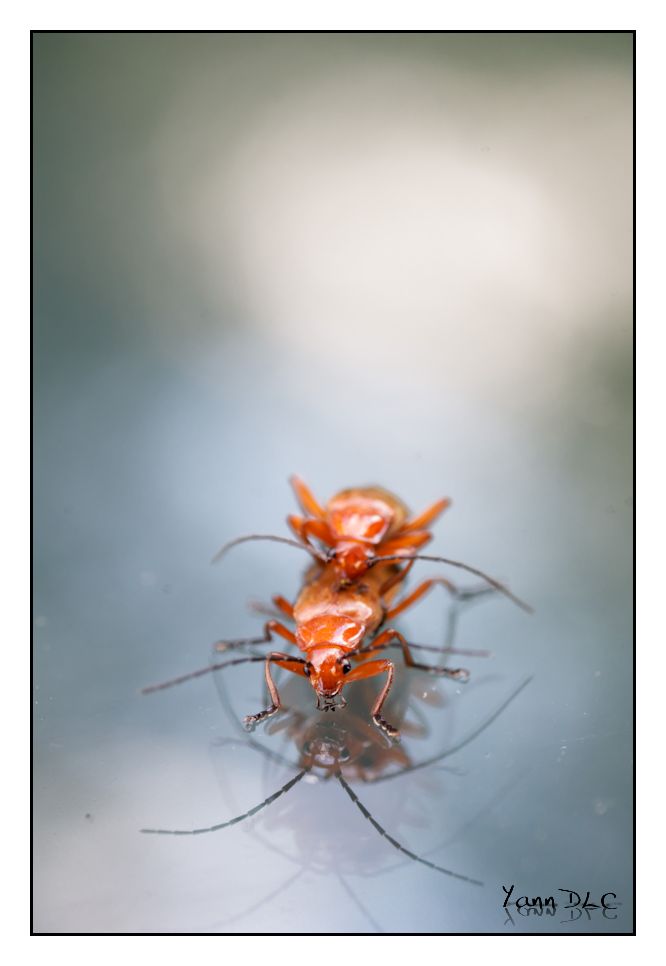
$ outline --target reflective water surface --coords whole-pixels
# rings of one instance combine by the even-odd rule
[[[59,35],[35,39],[35,616],[34,893],[35,930],[57,932],[628,932],[633,927],[632,782],[631,145],[631,42],[624,35],[298,35]],[[308,560],[294,548],[267,543],[242,545],[213,567],[209,561],[223,541],[244,532],[288,533],[284,517],[297,509],[286,479],[297,471],[323,502],[344,486],[380,483],[418,512],[443,495],[454,498],[428,550],[483,568],[534,605],[532,617],[493,592],[458,605],[439,587],[398,619],[409,641],[493,654],[447,656],[472,672],[466,686],[401,667],[385,711],[402,728],[402,742],[391,747],[369,721],[376,683],[350,685],[346,710],[319,714],[307,680],[279,678],[286,710],[249,736],[239,722],[265,706],[262,664],[241,665],[147,696],[140,688],[207,665],[214,641],[259,634],[264,618],[246,603],[296,595]],[[284,791],[241,823],[196,835],[142,835],[140,829],[203,830],[251,810]],[[557,910],[502,907],[512,885],[512,897],[557,897]],[[475,578],[422,561],[408,583],[443,573],[466,588]],[[582,908],[568,901],[570,889],[594,902],[613,892],[615,909]]]

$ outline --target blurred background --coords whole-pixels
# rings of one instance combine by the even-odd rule
[[[116,932],[628,931],[632,930],[632,35],[628,34],[131,34],[39,33],[33,36],[35,683],[34,915],[36,931]],[[284,516],[296,508],[286,479],[297,471],[323,502],[343,487],[376,482],[394,491],[416,512],[443,495],[453,499],[431,549],[500,576],[536,608],[529,618],[505,600],[486,600],[460,615],[459,645],[492,649],[493,660],[474,660],[468,688],[427,680],[420,710],[429,739],[404,737],[410,762],[449,746],[499,707],[529,674],[534,679],[486,730],[432,777],[426,768],[357,792],[389,833],[418,854],[485,882],[480,890],[410,862],[376,834],[336,782],[304,782],[245,825],[194,838],[140,836],[140,827],[194,828],[223,821],[257,804],[293,775],[287,765],[270,773],[233,725],[261,701],[261,667],[233,668],[234,712],[228,715],[212,675],[165,693],[140,698],[141,686],[206,665],[212,641],[260,631],[246,599],[296,595],[305,561],[297,550],[268,543],[245,545],[214,568],[208,562],[221,543],[243,532],[287,533]],[[520,894],[548,896],[563,888],[618,896],[616,915],[505,916],[502,883]],[[445,632],[449,604],[435,592],[399,624],[413,640],[438,643]],[[279,738],[265,730],[256,740],[270,749]],[[421,562],[420,578],[441,570]]]

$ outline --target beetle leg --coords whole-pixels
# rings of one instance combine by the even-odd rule
[[[397,646],[401,647],[406,665],[413,668],[423,670],[433,674],[445,676],[461,682],[466,682],[470,675],[469,671],[463,668],[456,669],[425,664],[414,660],[408,643],[401,633],[394,629],[387,629],[379,635],[373,643],[369,645],[366,653],[371,653],[376,650],[384,649],[388,647]]]
[[[288,515],[287,521],[295,535],[305,544],[310,545],[310,537],[312,536],[328,546],[333,546],[335,543],[335,539],[331,533],[329,528],[325,521],[314,518],[305,518],[294,515]]]
[[[294,475],[290,478],[290,482],[295,493],[297,500],[303,511],[311,516],[322,519],[325,515],[324,511],[319,504],[306,484],[297,476]]]
[[[418,516],[407,522],[400,530],[399,534],[407,533],[417,530],[422,530],[427,529],[432,522],[451,505],[451,501],[448,497],[438,501],[424,511]]]
[[[403,556],[408,560],[412,552],[422,547],[432,539],[432,534],[428,531],[422,530],[407,533],[403,535],[399,535],[394,538],[379,545],[376,554],[378,558],[393,556],[401,557]]]
[[[280,595],[275,595],[272,599],[273,602],[278,609],[289,618],[293,620],[294,614],[294,605],[292,604],[285,598]]]
[[[396,573],[391,576],[380,588],[380,597],[383,599],[393,587],[405,580],[415,562],[413,559],[408,561],[407,565],[401,569],[398,569]]]
[[[293,657],[282,652],[270,652],[267,656],[265,662],[265,677],[271,700],[269,707],[257,713],[244,717],[244,725],[247,731],[253,731],[258,723],[277,713],[281,706],[280,696],[271,674],[271,664],[275,664],[291,672],[305,676],[304,668],[306,663],[304,659]]]
[[[385,684],[372,709],[372,719],[376,726],[393,741],[399,741],[400,733],[398,729],[386,721],[381,714],[382,708],[392,685],[394,674],[394,665],[389,659],[381,659],[360,665],[350,672],[347,678],[347,683],[374,676],[386,672],[387,676]]]
[[[246,645],[257,645],[271,642],[273,633],[276,633],[292,644],[296,644],[296,638],[293,632],[276,620],[269,620],[264,626],[264,636],[259,638],[254,638],[236,639],[229,641],[219,641],[214,646],[217,651],[224,652],[228,650],[242,647]],[[290,606],[283,597],[278,599],[283,600],[285,605]],[[273,598],[277,605],[278,598]]]
[[[439,585],[445,587],[454,598],[458,598],[460,593],[454,584],[446,578],[440,577],[429,579],[424,581],[419,585],[406,597],[395,606],[386,612],[385,619],[390,620],[410,607],[414,604],[434,586]]]

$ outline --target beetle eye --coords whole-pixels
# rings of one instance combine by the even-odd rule
[[[350,672],[352,668],[351,664],[348,660],[344,660],[342,663],[342,670],[343,674],[346,674]]]
[[[304,673],[306,677],[310,677],[312,667],[311,663],[307,662],[304,666]]]

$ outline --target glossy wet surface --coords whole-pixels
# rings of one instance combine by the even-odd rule
[[[495,46],[484,40],[245,38],[52,37],[37,40],[35,400],[35,929],[56,932],[626,932],[632,928],[631,290],[630,237],[630,47],[614,39]],[[208,561],[223,542],[243,532],[288,533],[284,518],[296,508],[286,477],[298,471],[322,501],[346,486],[379,483],[396,492],[415,513],[444,495],[454,498],[428,549],[482,567],[535,606],[531,617],[493,593],[456,609],[440,587],[399,618],[396,626],[413,642],[493,651],[493,657],[449,656],[473,673],[467,686],[401,668],[384,714],[404,732],[399,746],[389,746],[365,715],[378,685],[357,683],[346,710],[318,715],[308,681],[279,679],[286,710],[248,737],[239,721],[264,707],[262,664],[246,664],[144,697],[139,689],[207,664],[214,641],[260,633],[263,617],[247,609],[247,599],[295,598],[307,559],[297,549],[268,543],[239,546],[213,568]],[[221,824],[258,806],[301,773],[303,777],[244,823],[197,835],[145,835],[139,829],[193,830]],[[617,909],[566,909],[569,894],[560,890],[617,895]],[[509,887],[513,897],[556,897],[556,911],[502,908]],[[465,588],[475,579],[421,562],[408,583],[443,573]]]

